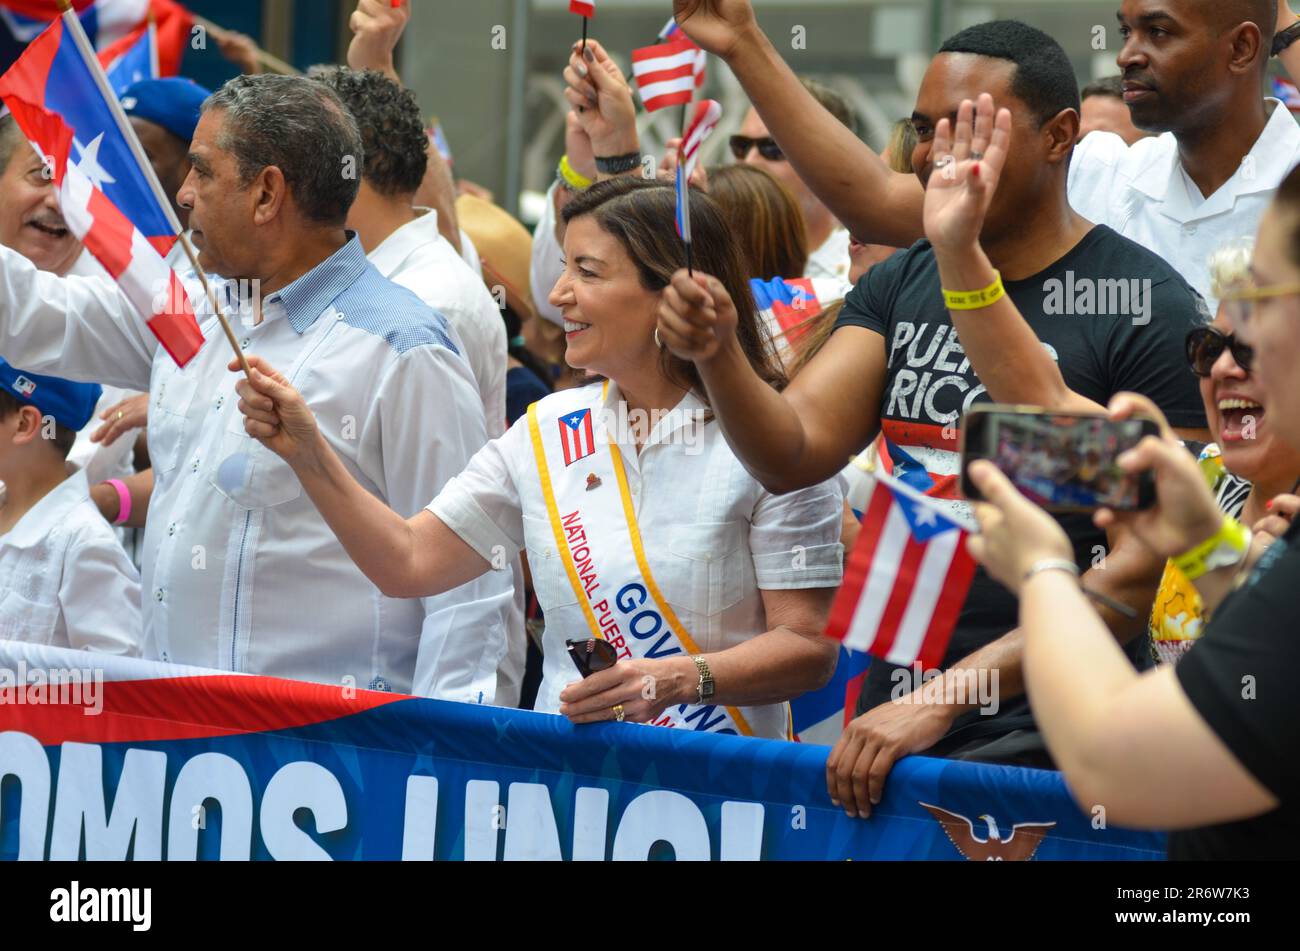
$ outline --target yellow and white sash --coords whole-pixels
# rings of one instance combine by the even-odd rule
[[[594,387],[571,391],[575,399],[549,399],[528,409],[530,433],[548,517],[569,580],[593,637],[610,641],[622,659],[641,658],[649,659],[702,653],[665,598],[650,569],[620,451],[600,423],[607,383],[593,402]],[[654,724],[749,736],[755,735],[741,711],[735,707],[683,705],[670,707]]]

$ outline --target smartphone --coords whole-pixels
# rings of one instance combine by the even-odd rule
[[[611,668],[618,662],[618,651],[607,641],[593,638],[583,641],[566,640],[566,648],[575,665],[584,679],[595,673]]]
[[[1033,407],[981,403],[967,411],[962,422],[960,442],[963,492],[969,500],[982,499],[968,477],[969,462],[988,458],[1030,499],[1050,512],[1085,512],[1105,507],[1121,511],[1149,509],[1155,502],[1154,478],[1150,470],[1134,476],[1123,471],[1116,463],[1117,457],[1149,435],[1160,435],[1156,421],[1141,417],[1116,422],[1101,414],[1057,413]]]

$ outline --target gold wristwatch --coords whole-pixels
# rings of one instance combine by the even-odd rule
[[[700,705],[711,701],[715,693],[715,683],[707,663],[701,655],[692,657],[699,673],[699,681],[697,685],[697,697]]]

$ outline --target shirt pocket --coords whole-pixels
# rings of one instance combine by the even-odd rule
[[[569,579],[563,558],[555,542],[552,524],[547,520],[523,516],[527,558],[533,587],[543,611],[578,603],[578,598]]]
[[[752,566],[747,544],[747,523],[740,521],[684,525],[672,529],[669,538],[669,554],[661,583],[664,595],[673,605],[697,615],[713,617],[739,603],[745,595],[747,577],[752,576]]]
[[[148,445],[150,461],[157,472],[169,472],[178,466],[182,452],[189,413],[197,390],[197,377],[186,374],[178,369],[172,369],[160,382],[156,392],[151,395],[148,418]]]
[[[31,600],[12,590],[0,596],[0,639],[9,639],[31,643],[48,644],[52,641],[59,614],[59,606],[56,602],[48,604]]]
[[[284,504],[298,498],[302,491],[301,484],[290,466],[273,452],[242,430],[243,415],[235,412],[230,426],[239,425],[241,430],[236,432],[228,428],[222,433],[221,451],[209,478],[212,485],[218,492],[243,509],[260,510]]]

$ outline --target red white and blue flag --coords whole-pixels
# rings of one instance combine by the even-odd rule
[[[697,103],[678,150],[677,185],[677,226],[679,234],[686,243],[691,243],[689,205],[689,180],[698,162],[702,145],[716,127],[721,117],[722,107],[716,100],[703,100]]]
[[[105,64],[105,71],[114,94],[120,99],[127,89],[136,83],[146,79],[156,79],[161,77],[159,61],[156,24],[149,22],[143,31],[121,53]]]
[[[693,99],[695,89],[703,84],[704,77],[700,57],[706,55],[688,39],[683,39],[634,50],[632,54],[633,75],[646,110],[651,112],[670,106],[687,104]]]
[[[113,277],[176,363],[183,367],[198,351],[204,340],[182,284],[164,260],[180,233],[180,225],[114,95],[76,16],[70,12],[52,22],[0,79],[0,96],[39,155],[46,156],[59,197],[61,211],[70,229]]]
[[[150,0],[71,0],[71,5],[78,15],[87,34],[98,48],[114,42],[130,34],[147,17],[150,10]],[[0,17],[16,39],[28,43],[46,29],[62,12],[58,0],[0,0]]]
[[[1278,99],[1292,112],[1300,112],[1300,89],[1295,84],[1275,76],[1272,80],[1272,88],[1273,96]]]
[[[590,409],[584,409],[561,418],[558,423],[563,454],[566,467],[596,452],[592,415]]]
[[[844,580],[832,606],[826,633],[851,649],[865,651],[890,663],[906,667],[918,662],[928,669],[940,665],[976,568],[966,549],[967,530],[930,499],[905,484],[878,471],[862,522],[860,537],[846,565]]]
[[[594,17],[595,13],[595,4],[594,0],[570,0],[569,8],[570,12],[587,18]]]

